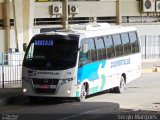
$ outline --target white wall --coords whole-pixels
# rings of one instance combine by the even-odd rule
[[[71,5],[69,4],[74,4],[79,5],[79,13],[74,17],[95,17],[112,16],[116,16],[116,0],[107,0],[105,1],[69,1],[68,4]],[[52,5],[62,5],[62,2],[45,2],[45,4],[42,2],[35,2],[35,6],[34,15],[35,18],[45,18],[56,17],[56,15],[52,16],[50,14],[49,7]],[[70,18],[73,15],[69,15]]]
[[[122,24],[125,26],[133,26],[137,28],[140,35],[151,35],[155,36],[160,35],[160,24],[156,23],[156,24],[145,23],[147,24],[143,23],[145,24]]]
[[[156,24],[158,25],[136,25],[137,29],[138,29],[140,34],[143,35],[160,35],[160,25]]]
[[[5,38],[5,30],[4,29],[0,29],[0,53],[5,51],[4,50],[5,42],[4,44]],[[16,44],[15,35],[15,30],[14,29],[10,29],[10,41],[11,39],[10,44],[10,48],[17,48]]]
[[[17,42],[15,36],[15,30],[14,29],[10,29],[10,41],[11,39],[10,44],[10,48],[17,48]],[[0,53],[5,51],[4,50],[5,42],[4,44],[5,38],[5,30],[4,29],[0,29]],[[33,35],[40,33],[40,29],[34,29],[33,31]]]
[[[17,48],[17,44],[15,36],[15,31],[16,30],[12,29],[10,31],[10,48]]]
[[[5,35],[4,32],[5,34],[4,30],[1,30],[0,28],[0,53],[4,51],[4,41],[5,37],[3,36]]]

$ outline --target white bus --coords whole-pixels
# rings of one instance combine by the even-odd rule
[[[126,84],[127,83],[140,77],[141,73],[141,55],[140,50],[139,37],[136,28],[132,27],[112,26],[106,23],[100,24],[89,24],[77,25],[73,26],[68,30],[60,30],[56,32],[39,34],[34,36],[31,40],[27,48],[23,63],[22,82],[23,90],[24,94],[28,96],[31,101],[36,101],[40,97],[70,97],[75,98],[79,101],[84,101],[87,95],[90,95],[102,91],[110,89],[117,93],[122,93],[123,90]]]

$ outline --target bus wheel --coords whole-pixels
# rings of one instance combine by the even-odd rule
[[[37,103],[39,101],[39,97],[33,96],[29,96],[29,101],[32,103]]]
[[[114,88],[114,92],[117,93],[123,93],[125,86],[126,85],[125,80],[123,76],[121,76],[120,85],[118,87]]]
[[[80,102],[84,102],[86,98],[86,93],[87,95],[86,90],[86,88],[84,84],[83,84],[81,88],[80,97],[77,98],[77,101]]]

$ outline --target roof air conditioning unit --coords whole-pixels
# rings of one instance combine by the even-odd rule
[[[69,14],[78,14],[79,12],[79,6],[77,5],[69,5]]]
[[[62,5],[51,5],[51,14],[53,15],[62,14]]]
[[[155,12],[155,2],[156,4],[155,0],[142,0],[142,12]]]
[[[156,1],[156,12],[160,12],[160,1]]]

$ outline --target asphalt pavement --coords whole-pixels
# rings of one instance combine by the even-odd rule
[[[25,98],[25,96],[23,96],[22,92],[22,88],[0,88],[0,106],[2,106],[7,105],[12,103],[21,101],[24,97]]]

